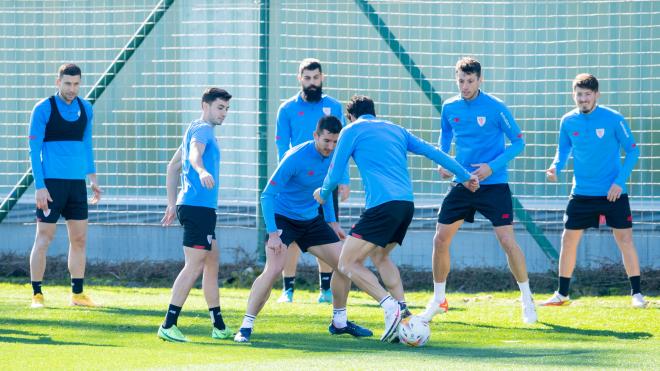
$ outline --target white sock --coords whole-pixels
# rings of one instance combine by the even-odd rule
[[[434,282],[434,301],[439,304],[442,304],[445,300],[446,299],[445,295],[446,281],[444,282]]]
[[[250,328],[250,329],[254,327],[254,322],[256,318],[257,317],[247,314],[244,315],[243,321],[241,325],[241,328]]]
[[[379,303],[380,306],[384,309],[386,313],[390,313],[400,308],[398,302],[389,295],[388,295],[382,299]]]
[[[337,328],[343,328],[347,326],[347,313],[346,308],[339,308],[333,310],[333,317],[332,321],[334,326]]]
[[[532,295],[531,290],[529,285],[529,281],[524,281],[526,282],[518,282],[518,285],[520,289],[522,296],[523,300],[530,300],[532,299]]]

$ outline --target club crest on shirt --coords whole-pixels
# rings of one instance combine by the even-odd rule
[[[482,128],[485,125],[486,121],[486,117],[484,116],[477,116],[477,122]]]
[[[212,237],[214,236],[210,235],[207,235],[207,240],[210,245],[212,242]]]
[[[605,129],[603,128],[599,128],[597,129],[596,130],[596,134],[598,138],[603,138],[603,137],[605,133]]]
[[[325,116],[329,116],[331,113],[331,108],[329,107],[323,107],[322,109]]]

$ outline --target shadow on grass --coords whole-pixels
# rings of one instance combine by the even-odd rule
[[[45,334],[37,333],[27,331],[2,328],[4,329],[0,329],[0,343],[12,343],[29,344],[52,345],[73,345],[101,347],[114,347],[113,345],[88,343],[84,342],[75,342],[54,340],[49,336]]]
[[[468,323],[456,321],[447,321],[443,324],[451,324],[471,327],[500,330],[509,330],[519,332],[553,333],[595,337],[613,337],[618,339],[631,340],[648,339],[653,337],[653,334],[646,332],[625,332],[609,330],[601,330],[576,328],[543,322],[539,322],[537,323],[548,327],[550,328],[532,328],[510,327],[504,327],[480,324]]]

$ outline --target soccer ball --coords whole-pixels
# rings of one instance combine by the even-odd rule
[[[414,347],[421,347],[427,342],[430,336],[430,328],[428,323],[418,316],[409,316],[401,321],[398,331],[399,337],[401,342]]]

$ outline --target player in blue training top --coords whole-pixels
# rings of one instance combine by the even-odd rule
[[[177,319],[189,293],[199,276],[203,272],[202,287],[213,326],[211,337],[215,339],[232,339],[233,333],[224,323],[220,309],[218,280],[219,262],[219,253],[215,232],[219,184],[220,148],[214,133],[215,127],[221,125],[225,119],[229,108],[229,102],[232,97],[227,91],[217,88],[209,88],[203,94],[201,102],[202,114],[200,119],[192,121],[185,132],[181,146],[177,150],[168,165],[166,181],[167,191],[167,207],[162,222],[163,226],[169,226],[176,216],[183,227],[183,250],[185,257],[185,264],[173,284],[170,304],[163,324],[159,327],[158,335],[162,340],[177,342],[187,342],[188,340],[177,327]],[[181,189],[177,196],[179,173],[182,184]]]
[[[379,302],[385,313],[385,329],[380,341],[390,342],[398,339],[396,328],[404,315],[409,315],[405,302],[403,287],[398,269],[389,257],[390,252],[403,241],[414,212],[412,185],[408,172],[407,152],[412,152],[426,157],[454,172],[465,187],[475,191],[478,187],[477,177],[470,174],[451,158],[431,145],[415,136],[401,126],[376,118],[374,103],[368,96],[353,96],[347,105],[348,118],[352,123],[343,130],[328,173],[321,187],[314,192],[315,199],[322,204],[328,199],[342,177],[350,157],[354,159],[364,183],[366,201],[365,210],[344,241],[339,262],[339,271],[347,276],[363,290]],[[376,276],[362,264],[367,257],[371,258],[378,270],[387,290],[380,285]]]
[[[301,89],[297,94],[281,104],[277,113],[276,136],[276,143],[278,151],[278,161],[282,159],[290,148],[313,139],[313,133],[320,118],[331,115],[337,117],[344,126],[345,122],[340,102],[323,93],[323,83],[325,78],[320,61],[313,58],[307,58],[300,62],[297,76]],[[282,272],[283,284],[283,292],[277,302],[292,302],[295,288],[295,279],[300,250],[295,242],[286,250],[287,258],[286,263]],[[332,274],[332,268],[317,258],[319,269],[319,279],[320,293],[318,299],[318,303],[332,303],[332,294],[330,288],[330,282]],[[336,220],[339,216],[338,193],[341,193],[341,202],[345,201],[349,195],[349,181],[348,170],[338,190],[333,193],[333,200]],[[319,207],[320,213],[324,212]]]
[[[565,214],[559,265],[559,287],[555,294],[541,305],[548,306],[560,306],[569,303],[569,289],[570,281],[576,262],[577,248],[584,230],[591,227],[598,228],[600,218],[604,217],[607,225],[611,227],[617,245],[621,252],[625,269],[630,281],[633,307],[642,308],[648,306],[640,290],[640,266],[632,235],[632,216],[626,187],[626,183],[639,157],[639,152],[631,131],[624,117],[619,113],[609,108],[596,104],[600,96],[598,80],[592,74],[578,74],[572,83],[573,97],[577,107],[563,116],[561,121],[558,147],[554,161],[546,173],[548,181],[556,182],[558,176],[566,167],[569,155],[572,154],[574,166],[573,186]],[[627,153],[622,166],[620,158],[621,148]]]
[[[93,196],[89,203],[96,204],[100,199],[102,191],[97,182],[92,143],[93,110],[90,103],[78,97],[81,79],[81,70],[76,64],[64,64],[59,69],[56,85],[58,89],[57,94],[37,103],[32,112],[29,133],[30,158],[36,191],[35,197],[36,203],[37,229],[34,243],[30,257],[30,271],[33,290],[32,308],[44,308],[44,298],[41,287],[46,265],[46,254],[49,246],[55,235],[57,221],[61,214],[65,218],[70,242],[68,259],[72,290],[70,304],[80,306],[97,306],[83,291],[83,284],[86,262],[86,244],[88,225],[88,204],[85,177],[89,178]]]
[[[239,331],[233,339],[237,342],[248,342],[252,333],[255,318],[267,301],[274,283],[280,275],[286,262],[286,250],[294,242],[304,251],[311,253],[333,268],[337,267],[341,249],[340,239],[345,237],[335,218],[334,207],[332,201],[323,205],[323,214],[318,213],[318,205],[310,196],[316,188],[321,185],[330,165],[330,156],[335,148],[342,125],[338,118],[331,116],[325,116],[320,118],[313,134],[314,139],[298,145],[289,150],[271,177],[261,196],[262,209],[269,238],[265,247],[267,259],[264,271],[257,277],[252,286],[245,316]],[[331,334],[349,334],[357,337],[372,336],[372,332],[347,320],[346,304],[351,282],[344,274],[337,273],[332,276],[330,284],[332,292],[333,316],[329,329]]]
[[[459,60],[455,67],[455,76],[460,94],[445,101],[442,108],[440,146],[443,152],[449,153],[452,141],[455,141],[455,158],[463,167],[479,178],[481,188],[473,194],[459,184],[453,184],[444,199],[438,217],[434,239],[433,262],[434,294],[421,316],[430,322],[435,314],[447,312],[448,308],[445,292],[446,280],[450,270],[450,246],[453,238],[464,221],[473,223],[476,210],[489,219],[493,226],[498,241],[506,254],[510,270],[518,283],[521,293],[523,323],[535,323],[537,317],[527,275],[525,256],[514,237],[512,195],[508,184],[507,163],[524,150],[523,134],[503,102],[479,89],[482,79],[480,63],[475,58],[466,57]],[[442,178],[451,178],[451,172],[439,167]],[[505,136],[512,143],[505,147]]]

